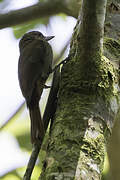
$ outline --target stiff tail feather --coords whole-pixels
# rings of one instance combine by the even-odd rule
[[[41,118],[40,109],[39,111],[39,106],[34,106],[36,107],[29,108],[30,117],[31,121],[31,143],[33,144],[39,141],[42,142],[44,135],[44,127],[43,122]]]

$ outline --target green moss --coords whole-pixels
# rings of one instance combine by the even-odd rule
[[[115,40],[111,38],[106,38],[105,36],[104,41],[104,54],[111,62],[114,66],[115,68],[119,70],[120,55],[120,41]]]
[[[80,62],[78,56],[77,59],[76,63],[74,58],[73,60],[72,58],[71,62],[67,63],[64,67],[63,69],[64,73],[62,75],[62,80],[60,93],[60,97],[62,97],[62,102],[64,98],[68,98],[72,95],[73,97],[74,95],[79,97],[79,94],[83,94],[82,93],[86,95],[89,94],[89,96],[96,94],[96,96],[100,95],[100,96],[104,97],[104,100],[109,101],[109,99],[115,94],[113,93],[117,93],[117,89],[115,89],[115,84],[117,80],[116,76],[117,74],[116,69],[115,71],[113,64],[110,62],[111,61],[104,56],[103,55],[100,59],[100,54],[95,57],[94,56],[94,60],[82,62]]]
[[[105,49],[106,47],[109,52],[120,60],[120,42],[114,39],[110,38],[104,38],[104,43]]]
[[[84,139],[83,140],[83,145],[81,146],[81,150],[86,153],[89,157],[89,158],[94,160],[99,166],[102,172],[103,162],[105,149],[104,148],[104,138],[103,134],[99,134],[99,136],[98,137],[94,139],[95,138],[88,138],[88,137]]]

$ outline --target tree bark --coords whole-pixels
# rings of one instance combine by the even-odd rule
[[[105,27],[105,36],[108,37],[104,39],[105,50],[104,53],[106,57],[110,59],[111,63],[115,66],[119,73],[120,55],[120,15],[120,10],[119,1],[111,1],[109,0],[108,2],[106,18]],[[115,119],[115,124],[113,129],[111,138],[110,139],[110,143],[109,143],[107,148],[109,160],[110,167],[109,174],[111,175],[111,179],[114,180],[119,180],[120,178],[120,165],[119,167],[120,159],[120,133],[119,135],[120,129],[120,125],[119,127],[120,121],[120,109],[119,112],[116,118]],[[118,72],[118,77],[119,79],[120,75]],[[118,99],[119,101],[119,97],[118,95]]]
[[[107,57],[103,56],[103,35],[105,15],[106,5],[107,0],[90,0],[92,1],[83,0],[82,9],[75,28],[71,43],[70,51],[71,57],[70,61],[63,66],[61,76],[61,85],[59,93],[58,107],[56,113],[53,125],[52,126],[50,136],[50,140],[47,151],[47,155],[40,178],[40,180],[69,179],[84,180],[101,179],[101,174],[103,169],[104,159],[104,155],[106,148],[113,126],[114,120],[117,115],[119,107],[119,97],[118,99],[119,89],[118,70],[113,65]]]

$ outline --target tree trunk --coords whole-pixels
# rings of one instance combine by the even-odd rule
[[[105,46],[105,56],[106,56],[110,59],[113,64],[118,70],[119,73],[120,54],[120,14],[120,10],[119,1],[115,0],[116,1],[110,0],[109,0],[107,4],[107,10],[105,26],[105,36],[107,36],[107,39],[106,37],[104,42]],[[120,133],[119,135],[120,129],[120,109],[119,112],[115,119],[115,124],[113,129],[111,139],[110,137],[110,142],[107,148],[110,166],[110,170],[111,180],[119,180],[120,178],[120,164]],[[119,95],[118,97],[117,96],[119,102]],[[118,77],[119,79],[119,75],[118,73]]]
[[[118,70],[114,66],[109,59],[103,56],[103,35],[106,4],[106,0],[83,0],[82,9],[75,28],[71,43],[70,52],[70,60],[63,66],[61,74],[61,81],[59,95],[58,105],[54,121],[51,128],[49,143],[47,150],[47,155],[40,178],[40,180],[63,180],[61,179],[70,180],[74,179],[79,180],[97,180],[101,179],[101,175],[103,168],[104,160],[104,156],[113,125],[114,119],[116,118],[119,107],[118,90],[119,92]]]

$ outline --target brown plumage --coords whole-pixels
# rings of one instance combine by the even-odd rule
[[[53,56],[52,49],[48,42],[46,42],[54,37],[54,36],[47,37],[43,36],[43,34],[37,31],[31,31],[33,32],[26,33],[22,38],[20,41],[19,46],[20,50],[20,54],[18,66],[18,77],[20,86],[22,93],[26,100],[27,106],[29,109],[30,116],[31,122],[31,143],[35,143],[40,140],[41,142],[44,136],[44,127],[39,108],[39,101],[41,97],[45,83],[52,69],[52,62]]]

